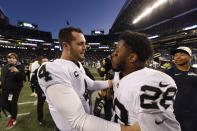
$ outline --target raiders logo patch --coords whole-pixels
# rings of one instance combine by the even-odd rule
[[[74,75],[77,79],[79,77],[79,73],[76,71],[75,70]]]

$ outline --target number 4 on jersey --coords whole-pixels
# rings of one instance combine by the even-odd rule
[[[38,76],[39,78],[43,78],[44,76],[45,81],[49,81],[52,80],[52,79],[49,72],[47,71],[46,70],[46,65],[44,65],[40,68]]]

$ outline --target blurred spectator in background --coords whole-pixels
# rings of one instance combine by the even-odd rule
[[[94,111],[94,115],[100,117],[101,117],[101,111],[103,107],[104,109],[104,117],[105,119],[110,121],[112,116],[113,100],[113,93],[112,88],[106,88],[108,89],[98,91],[98,93],[96,97]]]
[[[105,59],[107,58],[104,58],[101,63],[101,65],[99,69],[98,68],[98,72],[100,76],[100,77],[104,77],[106,70],[105,66],[106,64],[106,60]]]
[[[46,99],[46,97],[43,92],[38,82],[37,73],[39,67],[36,69],[35,69],[31,78],[31,82],[32,84],[35,88],[35,90],[37,94],[37,117],[39,124],[39,125],[43,125],[43,109],[44,103]],[[38,64],[41,65],[43,63],[48,61],[48,59],[44,57],[39,57],[38,60]]]
[[[37,94],[35,92],[35,88],[36,88],[32,81],[32,76],[35,75],[34,71],[39,68],[40,64],[38,63],[38,59],[34,59],[33,63],[31,64],[30,65],[30,73],[31,71],[30,76],[30,87],[32,91],[32,94],[30,96],[38,97],[37,96]]]
[[[159,59],[160,66],[160,70],[170,69],[169,68],[171,67],[170,60],[165,57],[160,56]]]
[[[104,107],[105,119],[107,120],[111,120],[112,115],[113,101],[113,90],[112,88],[108,88],[103,90],[98,91],[98,93],[96,97],[95,103],[94,112],[95,115],[100,117],[102,108]],[[106,80],[112,80],[114,76],[114,73],[111,66],[111,57],[109,54],[108,57],[103,59],[101,69],[101,75],[103,75],[103,79]]]
[[[111,68],[111,63],[110,56],[109,56],[105,58],[103,58],[100,69],[99,68],[98,72],[101,78],[102,76],[104,80],[107,80],[108,78],[108,73]]]
[[[96,64],[97,71],[101,66],[101,64],[99,60],[98,60]]]
[[[9,53],[7,56],[8,64],[3,67],[1,73],[2,89],[2,94],[3,108],[7,110],[10,114],[11,115],[10,119],[6,122],[7,126],[6,129],[9,129],[13,127],[16,123],[17,113],[18,109],[17,104],[20,92],[23,86],[23,81],[25,76],[24,71],[24,67],[17,61],[18,59],[18,55],[14,53]]]
[[[174,79],[176,83],[178,88],[178,92],[175,100],[174,109],[175,114],[176,118],[179,122],[183,131],[197,131],[197,123],[196,125],[197,119],[197,106],[196,102],[197,98],[197,69],[191,67],[191,63],[192,53],[191,49],[187,47],[179,47],[175,50],[171,52],[174,57],[175,66],[172,66],[171,69],[164,71]]]
[[[25,67],[24,72],[25,70],[25,81],[29,82],[30,80],[30,71],[29,64],[26,64]]]

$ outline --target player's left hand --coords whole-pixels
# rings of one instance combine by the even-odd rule
[[[121,125],[121,131],[141,131],[140,127],[138,122],[137,122],[131,126],[125,126]]]

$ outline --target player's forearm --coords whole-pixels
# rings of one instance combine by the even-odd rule
[[[69,122],[72,127],[79,131],[121,131],[121,128],[119,124],[110,122],[94,116],[90,115],[86,113],[85,112],[81,102],[78,96],[72,87],[67,86],[58,84],[60,85],[54,85],[47,88],[47,93],[48,97],[52,103],[53,105],[62,116],[66,120]]]
[[[87,80],[88,89],[91,90],[100,90],[108,88],[110,86],[108,81],[95,81],[91,80],[88,76],[85,76],[86,82]]]
[[[87,115],[86,118],[85,123],[84,121],[83,131],[123,131],[125,130],[121,130],[121,126],[119,124],[108,121],[105,120],[91,115]]]

